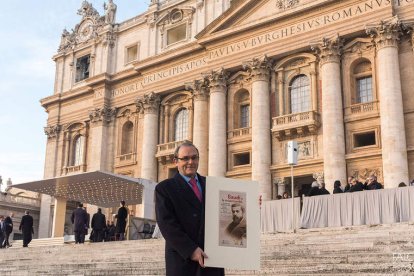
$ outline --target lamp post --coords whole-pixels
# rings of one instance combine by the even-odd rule
[[[290,165],[291,169],[291,188],[292,208],[292,230],[295,234],[296,233],[295,224],[295,213],[294,194],[294,186],[293,167],[295,165],[297,165],[298,153],[298,145],[296,141],[288,141],[288,164]]]

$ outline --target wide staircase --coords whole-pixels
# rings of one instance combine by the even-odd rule
[[[261,271],[248,271],[226,270],[226,275],[321,275],[325,274],[346,275],[354,274],[369,275],[414,275],[414,223],[399,223],[401,224],[322,229],[301,229],[294,233],[263,234],[261,238]],[[2,265],[0,269],[0,275],[119,275],[165,275],[164,254],[164,241],[159,239],[148,239],[146,240],[97,243],[48,245],[43,242],[33,241],[28,248],[21,248],[17,241],[11,248],[0,250]],[[237,256],[228,256],[228,258],[237,258]]]

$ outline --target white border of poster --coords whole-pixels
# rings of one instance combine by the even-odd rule
[[[221,267],[229,269],[244,270],[260,270],[260,217],[258,183],[253,181],[239,180],[217,177],[207,177],[206,186],[205,249],[205,253],[209,256],[205,260],[205,265],[209,267]],[[240,209],[243,213],[243,217],[240,216]]]

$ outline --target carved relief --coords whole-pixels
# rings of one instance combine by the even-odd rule
[[[112,119],[116,113],[116,109],[114,107],[113,109],[105,106],[102,108],[96,108],[93,110],[89,111],[89,117],[92,123],[103,122],[107,123],[111,122]]]
[[[138,112],[146,114],[149,113],[153,113],[157,114],[158,112],[159,107],[160,103],[160,96],[154,92],[151,92],[146,94],[141,98],[136,99],[136,104],[138,111]]]
[[[53,126],[50,126],[44,127],[44,132],[48,139],[55,138],[57,137],[61,129],[61,126],[57,124]]]
[[[318,183],[320,186],[323,182],[324,184],[324,172],[315,172],[317,173],[313,173],[313,177]]]
[[[298,0],[277,0],[276,3],[277,8],[281,10],[285,10],[291,8],[292,8],[298,4],[299,4],[300,1]]]
[[[352,175],[360,181],[363,182],[368,178],[371,176],[376,176],[379,181],[382,179],[382,170],[379,168],[373,168],[375,169],[369,168],[366,168],[358,170],[353,170]]]
[[[298,159],[305,159],[313,156],[312,152],[311,141],[304,141],[302,142],[298,142]]]

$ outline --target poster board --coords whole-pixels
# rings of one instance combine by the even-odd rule
[[[253,181],[239,180],[216,177],[207,177],[206,186],[206,207],[205,230],[205,253],[209,256],[205,260],[205,265],[211,267],[220,267],[239,270],[260,270],[260,213],[259,202],[258,183]]]

